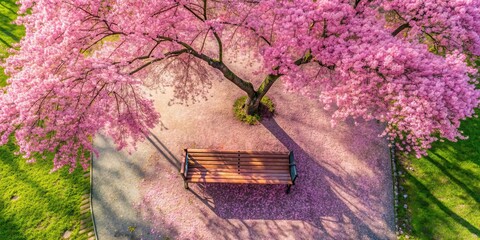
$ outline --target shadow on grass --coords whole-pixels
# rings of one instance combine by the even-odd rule
[[[0,36],[0,42],[4,44],[9,48],[12,48],[12,46],[2,38]]]
[[[27,164],[22,157],[12,154],[19,150],[15,144],[12,136],[7,144],[0,149],[0,178],[4,187],[4,191],[3,202],[0,202],[0,228],[1,236],[9,236],[7,233],[12,231],[11,227],[17,224],[20,226],[15,226],[18,230],[29,233],[28,237],[45,238],[50,238],[67,230],[78,230],[77,221],[80,221],[80,196],[83,190],[88,189],[88,185],[82,177],[82,173],[79,168],[72,174],[68,174],[68,169],[61,169],[53,173],[49,173],[53,166],[52,158],[47,158],[47,160],[39,160],[35,163]],[[22,234],[13,235],[12,239],[24,239]],[[19,200],[9,201],[13,196],[19,197]],[[49,225],[49,231],[45,232],[42,228]]]
[[[6,9],[12,13],[12,15],[16,15],[17,14],[15,10],[13,10],[12,5],[15,6],[15,1],[9,0],[2,0],[2,2],[0,2],[0,6],[1,6]],[[8,5],[7,3],[8,1]]]
[[[3,35],[10,37],[14,42],[18,42],[20,39],[21,38],[17,36],[13,34],[12,34],[11,30],[15,28],[12,27],[8,28],[4,28],[0,26],[0,33],[3,33]],[[1,22],[0,22],[0,24],[5,24]]]
[[[47,208],[50,211],[60,215],[61,215],[66,213],[61,209],[69,209],[73,208],[68,206],[69,203],[65,203],[64,199],[63,199],[56,195],[51,193],[47,188],[41,186],[42,182],[37,179],[34,179],[32,175],[28,172],[22,169],[22,168],[17,161],[26,161],[22,158],[18,160],[18,156],[17,156],[12,153],[16,150],[13,144],[10,141],[8,150],[0,150],[0,161],[2,161],[5,166],[9,166],[10,170],[13,173],[9,176],[12,177],[17,181],[22,183],[27,184],[34,193],[32,196],[39,197]],[[41,166],[35,166],[33,165],[29,167],[35,168]],[[45,170],[44,174],[50,174]],[[40,163],[33,163],[36,164],[42,164]],[[68,178],[69,180],[68,176],[63,176]],[[78,203],[81,201],[78,199]]]
[[[422,239],[428,239],[441,237],[447,239],[475,239],[479,237],[479,223],[476,217],[480,206],[480,187],[479,183],[480,177],[480,119],[475,118],[462,121],[460,130],[470,138],[456,142],[435,142],[428,152],[428,156],[419,159],[406,155],[400,157],[404,169],[407,176],[402,184],[411,197],[402,201],[402,206],[405,202],[412,206],[408,210],[401,208],[400,213],[409,216],[400,221],[412,222],[406,229],[413,229],[413,234]]]
[[[407,171],[405,174],[410,180],[418,190],[416,193],[417,197],[425,207],[427,206],[429,201],[430,201],[446,214],[455,220],[459,224],[466,228],[472,233],[480,237],[480,229],[473,225],[469,222],[454,212],[446,206],[432,194],[426,186],[420,182],[417,178],[412,175]],[[433,236],[432,229],[427,228],[423,228],[423,231],[429,231],[422,233],[428,236]],[[428,216],[430,217],[433,212],[430,212]]]
[[[2,0],[2,4],[0,4],[0,35],[2,35],[6,37],[8,37],[15,42],[18,42],[22,36],[18,36],[14,34],[14,33],[19,31],[20,27],[17,25],[13,23],[13,22],[17,15],[14,9],[12,8],[16,7],[14,3],[11,3],[11,6],[7,6]],[[2,8],[8,10],[6,11],[2,11],[1,12]],[[8,39],[4,39],[5,42]]]
[[[473,182],[478,181],[478,177],[470,171],[466,171],[465,169],[462,169],[455,164],[452,164],[446,159],[440,155],[430,152],[428,156],[424,158],[435,166],[446,176],[466,192],[478,203],[480,203],[480,189],[476,189],[475,186],[470,187],[461,180],[454,176],[454,174],[459,175],[465,175],[470,177]],[[441,160],[442,164],[440,161],[436,161],[431,155],[433,155],[437,158]]]
[[[27,239],[27,237],[24,233],[19,230],[21,229],[18,225],[14,224],[12,219],[6,219],[4,215],[0,213],[0,225],[1,227],[0,232],[0,236],[5,237],[9,236],[10,239]],[[0,198],[0,209],[3,209],[6,204]]]

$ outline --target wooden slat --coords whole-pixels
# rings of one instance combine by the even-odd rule
[[[241,150],[223,150],[205,149],[187,149],[187,152],[190,153],[216,153],[235,154],[239,153],[248,154],[284,154],[288,155],[290,153],[287,151],[261,151]]]
[[[189,157],[189,160],[206,161],[233,161],[252,162],[258,161],[261,162],[288,162],[290,161],[286,158],[240,158],[232,158],[214,157]]]
[[[286,162],[278,162],[274,163],[268,162],[263,162],[257,161],[253,162],[249,162],[221,161],[189,161],[188,163],[188,167],[192,166],[193,165],[229,165],[252,166],[273,166],[271,167],[280,166],[289,166],[290,164]]]
[[[288,155],[280,154],[271,154],[267,155],[261,154],[214,154],[208,153],[196,154],[188,153],[189,158],[239,158],[259,158],[266,159],[273,158],[284,159],[288,159]]]
[[[245,184],[292,184],[291,179],[290,181],[280,180],[255,180],[235,179],[204,179],[200,178],[198,179],[190,179],[189,182],[196,183],[226,183]]]
[[[216,169],[196,168],[192,168],[194,169],[189,169],[188,173],[216,173],[220,172],[231,173],[239,173],[237,172],[244,173],[267,173],[265,174],[272,173],[290,173],[284,169],[240,169],[240,171],[237,170],[239,169]]]
[[[188,180],[189,179],[196,179],[200,178],[209,179],[236,179],[255,180],[276,180],[274,179],[282,180],[286,180],[286,181],[290,180],[290,176],[264,176],[250,175],[246,176],[242,175],[237,175],[233,174],[231,175],[187,175]]]
[[[244,173],[224,172],[208,172],[210,173],[202,172],[189,172],[187,176],[245,176],[256,177],[254,176],[263,177],[285,177],[290,178],[290,174],[283,172],[285,173]]]
[[[196,161],[190,160],[189,162],[189,166],[194,165],[228,165],[251,166],[249,165],[258,166],[287,166],[290,164],[287,162],[264,162],[258,161],[252,162],[240,161]]]
[[[239,167],[236,165],[210,165],[202,164],[204,165],[196,164],[191,164],[189,165],[189,169],[191,168],[195,168],[220,169],[224,168],[227,169],[238,169]],[[248,165],[244,165],[240,167],[240,169],[282,169],[289,170],[289,166],[288,165],[280,166],[262,166]]]
[[[213,156],[208,157],[200,156],[202,157],[194,156],[189,156],[190,161],[191,160],[206,161],[253,161],[272,162],[289,162],[289,159],[285,157],[286,158],[276,158],[252,157],[227,157],[217,156],[211,157]]]

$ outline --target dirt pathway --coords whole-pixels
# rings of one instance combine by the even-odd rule
[[[331,129],[329,114],[321,109],[317,102],[298,95],[285,93],[280,83],[271,88],[270,95],[277,105],[277,112],[274,118],[263,121],[261,125],[253,126],[243,125],[233,118],[232,108],[233,100],[242,95],[228,82],[213,82],[207,100],[191,105],[169,105],[172,92],[157,92],[152,95],[156,99],[156,107],[162,115],[162,124],[152,131],[149,140],[139,145],[138,151],[131,155],[116,151],[106,138],[99,136],[95,141],[101,152],[101,157],[94,162],[94,210],[100,240],[111,239],[159,238],[164,237],[171,239],[395,239],[393,224],[392,189],[387,141],[377,137],[382,128],[374,123],[364,123],[356,127],[349,121]],[[195,148],[273,150],[294,150],[299,176],[291,194],[285,195],[285,186],[265,185],[235,185],[221,184],[199,185],[191,184],[191,191],[185,190],[178,171],[184,148]]]

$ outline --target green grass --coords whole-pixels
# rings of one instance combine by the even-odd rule
[[[50,157],[46,160],[28,165],[23,157],[12,154],[19,149],[12,139],[6,146],[0,146],[0,239],[60,239],[66,230],[72,231],[71,239],[87,239],[86,234],[79,235],[81,218],[89,217],[80,215],[80,205],[81,197],[89,188],[89,181],[84,175],[80,167],[70,175],[67,168],[53,173],[49,171],[54,167]],[[15,19],[17,8],[13,0],[2,1],[0,3],[0,58],[4,58],[8,55],[7,50],[24,35],[24,29],[10,22]],[[7,78],[0,67],[0,86],[5,86]]]
[[[234,102],[234,114],[237,119],[250,125],[254,125],[259,123],[260,120],[264,117],[269,117],[273,115],[275,110],[275,106],[272,100],[266,96],[263,97],[259,108],[259,113],[252,115],[247,115],[244,108],[244,105],[247,99],[247,96],[243,96],[239,98]]]
[[[397,212],[399,217],[399,224],[411,238],[418,239],[480,239],[480,118],[473,118],[462,122],[461,129],[470,139],[456,142],[436,142],[428,153],[428,156],[418,159],[412,156],[400,156],[401,165],[399,168],[402,173],[400,179],[401,192],[399,198],[399,208]],[[407,209],[403,208],[406,203]]]
[[[72,239],[86,239],[86,234],[79,235],[81,214],[80,207],[81,196],[89,191],[89,179],[84,177],[82,169],[78,168],[71,175],[66,168],[50,174],[53,164],[51,158],[31,164],[26,163],[24,158],[12,154],[19,149],[11,140],[7,145],[0,147],[0,188],[2,192],[0,200],[0,238],[8,236],[8,239],[60,239],[66,230],[72,231]]]
[[[2,60],[9,55],[7,51],[14,43],[19,41],[23,37],[25,33],[25,29],[19,26],[12,23],[16,18],[16,12],[18,8],[16,5],[14,0],[1,0],[0,3],[0,61],[4,61]],[[0,68],[0,86],[4,86],[6,81],[7,77],[4,73],[3,69]]]

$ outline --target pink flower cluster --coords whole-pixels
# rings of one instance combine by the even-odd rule
[[[457,0],[453,1],[435,0],[424,1],[418,0],[411,0],[407,1],[401,0],[395,0],[391,1],[382,1],[382,7],[386,10],[392,10],[401,20],[409,25],[408,36],[409,40],[428,40],[438,47],[446,48],[447,51],[460,50],[468,51],[475,55],[480,55],[480,23],[478,20],[480,17],[480,1],[476,0]]]
[[[480,55],[480,0],[449,1],[431,0],[426,1],[308,0],[285,1],[271,0],[258,1],[134,0],[105,1],[101,0],[20,0],[20,14],[31,8],[31,14],[24,14],[16,21],[26,26],[26,36],[4,64],[7,74],[11,76],[0,100],[0,130],[3,145],[14,132],[22,154],[29,158],[46,151],[55,152],[55,169],[68,165],[72,170],[79,161],[86,168],[88,160],[85,152],[94,151],[91,138],[102,129],[115,140],[119,148],[131,146],[144,138],[143,133],[158,123],[159,115],[143,91],[149,68],[159,62],[179,59],[186,64],[207,66],[222,61],[223,53],[230,50],[240,53],[256,53],[256,61],[260,61],[265,73],[280,76],[287,88],[319,99],[327,108],[334,107],[333,121],[354,117],[354,119],[376,119],[387,124],[384,134],[398,141],[399,147],[424,155],[432,142],[440,138],[452,140],[463,137],[458,130],[461,120],[472,116],[479,105],[480,91],[475,88],[476,70],[467,64],[466,57],[472,58]],[[429,51],[432,46],[437,49],[436,54]]]

